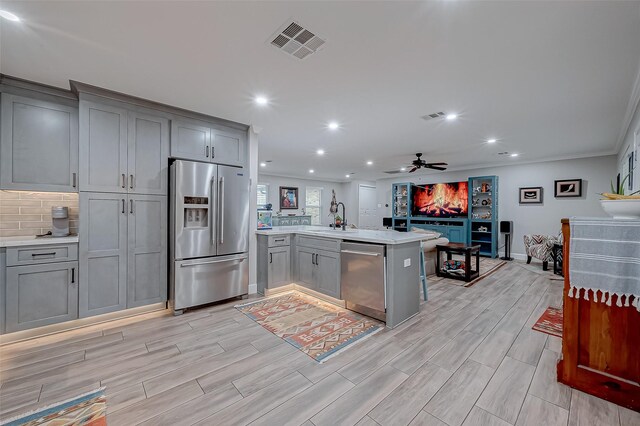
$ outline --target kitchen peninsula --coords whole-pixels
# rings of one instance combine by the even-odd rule
[[[281,291],[295,288],[326,300],[339,304],[385,321],[388,328],[394,328],[419,312],[420,301],[419,280],[420,241],[429,237],[424,234],[352,229],[343,230],[317,226],[289,226],[257,231],[258,237],[258,254],[257,258],[258,276],[258,292],[268,295]]]

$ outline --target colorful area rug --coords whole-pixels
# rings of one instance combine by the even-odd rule
[[[549,307],[538,320],[531,329],[562,338],[563,328],[563,312],[561,308]]]
[[[58,426],[106,426],[106,398],[104,394],[104,387],[94,391],[80,395],[71,399],[29,412],[18,416],[1,423],[1,425],[12,426],[33,426],[37,425]]]
[[[297,348],[318,362],[323,362],[343,350],[383,329],[383,324],[370,318],[319,300],[315,298],[296,291],[294,291],[241,305],[235,307],[263,327]]]
[[[470,287],[493,273],[506,264],[507,262],[499,259],[480,257],[480,275],[475,279],[469,282],[442,277],[438,277],[437,275],[428,276],[428,282],[437,282],[441,281],[450,284],[466,287]],[[472,256],[472,268],[475,268],[475,258]],[[459,260],[462,259],[457,256],[453,256],[454,259]]]

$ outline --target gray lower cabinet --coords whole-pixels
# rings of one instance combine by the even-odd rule
[[[296,248],[297,274],[297,279],[296,283],[307,288],[315,290],[317,286],[315,280],[314,272],[315,270],[315,250],[311,248],[301,247]]]
[[[86,192],[80,192],[80,198],[79,245],[81,273],[79,287],[79,314],[81,318],[125,309],[127,305],[127,234],[128,206],[126,194],[121,194]]]
[[[274,288],[290,284],[291,282],[291,276],[290,271],[291,267],[290,256],[290,246],[284,246],[282,247],[273,247],[268,249],[268,260],[267,283],[267,288]]]
[[[78,318],[78,263],[74,261],[23,266],[7,267],[6,272],[7,276],[6,297],[6,332],[13,332],[57,323],[72,320]]]
[[[327,251],[317,251],[315,261],[315,279],[317,291],[335,298],[340,299],[340,254]]]
[[[57,103],[5,93],[1,93],[0,115],[0,188],[11,190],[78,192],[78,108],[67,100],[66,103]]]
[[[167,301],[167,197],[154,195],[130,195],[129,197],[129,208],[127,232],[128,236],[127,258],[127,307],[130,308]]]

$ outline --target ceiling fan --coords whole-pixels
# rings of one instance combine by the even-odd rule
[[[406,168],[410,168],[409,173],[415,172],[417,170],[423,168],[438,170],[442,171],[446,170],[446,167],[441,167],[449,165],[443,162],[433,163],[428,163],[422,159],[422,153],[416,153],[416,159],[412,161],[411,165]]]

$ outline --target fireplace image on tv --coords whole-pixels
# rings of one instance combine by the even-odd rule
[[[447,218],[464,217],[468,216],[468,182],[455,182],[453,183],[443,183],[412,186],[412,216],[437,217]]]

